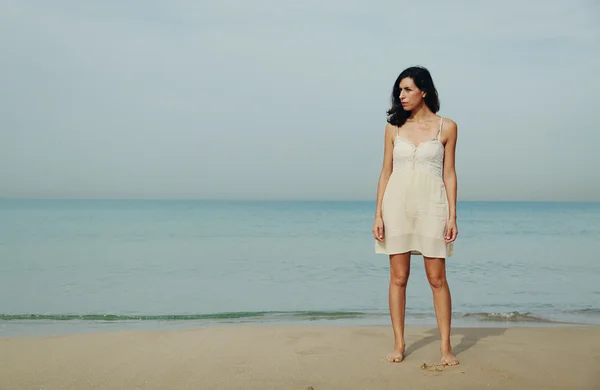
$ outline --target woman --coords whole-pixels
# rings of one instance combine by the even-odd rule
[[[459,363],[452,353],[450,344],[451,296],[446,278],[445,259],[453,255],[453,244],[458,233],[456,219],[457,178],[455,171],[455,149],[457,138],[457,124],[450,119],[435,115],[439,110],[438,94],[428,70],[422,67],[410,67],[401,73],[394,84],[392,96],[392,105],[388,112],[388,123],[385,130],[384,159],[378,185],[375,220],[372,231],[375,239],[375,252],[389,255],[390,265],[389,305],[395,341],[394,351],[386,357],[389,362],[402,362],[405,347],[404,330],[406,288],[409,275],[411,254],[423,255],[426,273],[433,293],[435,311],[441,340],[441,364],[454,365]]]

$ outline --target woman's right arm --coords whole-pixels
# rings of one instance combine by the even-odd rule
[[[384,145],[384,152],[382,168],[380,173],[377,190],[376,204],[375,219],[377,223],[382,221],[382,202],[384,193],[390,176],[392,172],[393,155],[394,140],[396,133],[395,127],[388,123],[385,128]],[[375,238],[376,238],[384,233],[375,232]]]

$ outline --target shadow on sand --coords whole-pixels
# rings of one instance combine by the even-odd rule
[[[452,345],[452,351],[455,356],[459,357],[458,355],[477,344],[479,340],[492,336],[500,336],[506,332],[506,328],[453,328],[451,334],[452,336],[461,335],[462,337],[458,345]],[[425,337],[410,344],[407,343],[407,347],[405,353],[405,357],[433,342],[439,342],[440,338],[437,328],[434,328],[427,331]]]

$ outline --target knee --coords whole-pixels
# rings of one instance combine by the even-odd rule
[[[446,286],[447,285],[447,281],[445,277],[444,276],[436,275],[428,275],[428,280],[431,287],[431,288],[435,290],[440,289]]]
[[[394,286],[401,288],[406,288],[408,280],[408,275],[406,274],[400,274],[396,275],[391,276],[391,284]]]

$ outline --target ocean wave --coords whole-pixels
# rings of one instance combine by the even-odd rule
[[[546,323],[550,323],[557,322],[548,319],[536,316],[529,312],[522,313],[517,311],[513,311],[509,312],[493,312],[489,313],[485,312],[471,313],[466,313],[459,316],[465,318],[473,318],[480,321],[485,322],[523,322]]]
[[[567,311],[567,313],[572,314],[576,314],[595,315],[600,315],[600,308],[586,308],[584,309],[575,309]]]
[[[78,314],[0,314],[0,321],[87,321],[91,322],[148,321],[192,321],[215,322],[267,322],[290,321],[296,322],[325,320],[382,319],[390,318],[388,312],[334,311],[258,311],[256,312],[230,312],[191,314],[159,314],[155,315],[133,314],[108,314],[100,313]],[[539,323],[556,323],[556,321],[541,317],[530,312],[509,311],[511,312],[489,312],[453,313],[453,318],[460,319],[467,319],[482,322]],[[434,312],[420,313],[415,313],[407,312],[406,319],[435,319]],[[578,314],[600,314],[600,309],[583,309],[568,312]]]
[[[174,314],[152,315],[130,314],[0,314],[0,321],[21,320],[33,321],[37,320],[48,321],[152,321],[173,321],[208,320],[267,320],[271,319],[310,320],[331,319],[358,318],[372,315],[368,313],[358,312],[334,311],[297,311],[293,312],[275,311],[263,311],[261,312],[227,312],[204,314]]]

